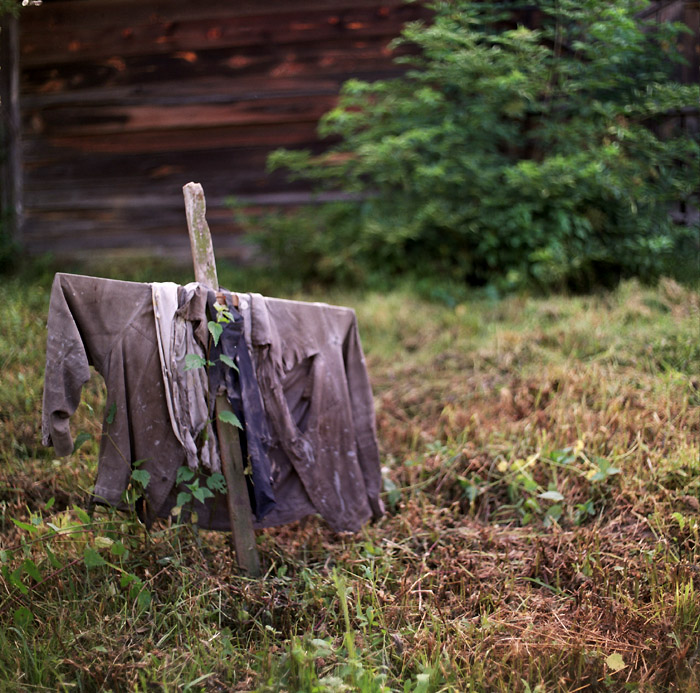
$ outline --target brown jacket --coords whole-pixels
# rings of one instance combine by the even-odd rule
[[[49,308],[42,430],[44,445],[53,445],[59,457],[69,455],[74,447],[68,420],[79,406],[82,387],[90,377],[89,365],[104,377],[107,388],[107,395],[94,497],[113,505],[120,505],[122,492],[127,488],[134,463],[143,459],[141,468],[149,472],[151,478],[146,489],[148,514],[152,520],[158,513],[173,486],[178,468],[184,463],[184,452],[171,427],[165,396],[156,334],[151,285],[58,273],[54,279]]]
[[[295,471],[316,510],[336,530],[358,530],[368,519],[382,516],[380,461],[376,438],[374,405],[354,311],[348,308],[263,297],[258,294],[251,294],[251,342],[255,360],[257,377],[269,422],[278,446]]]

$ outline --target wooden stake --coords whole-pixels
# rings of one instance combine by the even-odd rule
[[[233,412],[225,395],[217,395],[215,405],[216,425],[223,473],[227,483],[227,502],[233,543],[239,568],[252,577],[258,577],[261,572],[247,490],[238,428],[219,419],[221,412]],[[206,219],[206,204],[201,184],[191,182],[183,187],[184,200],[195,272],[195,280],[218,292],[219,288],[214,255],[210,232]]]

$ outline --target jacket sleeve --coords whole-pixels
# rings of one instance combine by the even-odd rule
[[[47,330],[46,364],[43,399],[42,432],[42,441],[44,445],[53,446],[58,456],[67,456],[73,451],[73,440],[70,432],[69,419],[76,410],[80,402],[82,387],[90,378],[88,358],[78,326],[69,306],[62,281],[62,275],[57,274],[54,280],[51,293]]]
[[[380,497],[382,486],[380,458],[377,440],[374,402],[363,350],[361,345],[356,317],[353,314],[353,320],[344,342],[343,351],[357,450],[358,460],[363,474],[370,506],[374,520],[384,515],[384,507]]]

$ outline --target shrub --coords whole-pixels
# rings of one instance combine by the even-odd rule
[[[278,150],[269,159],[270,168],[287,167],[293,176],[315,182],[321,190],[342,190],[361,199],[311,207],[265,220],[266,232],[257,235],[263,251],[283,269],[311,279],[357,279],[376,273],[429,275],[506,288],[530,285],[585,288],[631,275],[651,280],[667,269],[675,247],[694,243],[692,229],[674,225],[668,214],[671,203],[697,204],[699,139],[675,130],[658,137],[654,132],[664,115],[698,102],[699,87],[672,83],[670,75],[679,57],[674,46],[680,25],[643,23],[634,18],[641,5],[633,0],[550,0],[541,3],[539,28],[515,27],[506,3],[479,3],[457,0],[433,3],[434,22],[408,24],[397,43],[417,46],[419,55],[407,58],[411,67],[403,78],[370,83],[352,80],[344,84],[338,106],[323,117],[319,127],[321,136],[340,136],[340,142],[318,157],[307,151]]]

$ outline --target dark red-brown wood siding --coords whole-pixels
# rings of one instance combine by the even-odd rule
[[[20,94],[18,115],[11,109],[12,67],[3,51],[3,126],[13,155],[2,162],[3,208],[11,197],[23,210],[20,240],[33,252],[73,253],[125,248],[179,254],[188,252],[181,187],[191,179],[204,185],[217,255],[241,253],[241,239],[225,199],[232,194],[255,205],[296,203],[308,199],[308,189],[264,168],[268,153],[279,146],[323,149],[316,133],[317,119],[334,104],[341,84],[351,76],[371,80],[401,74],[387,45],[406,21],[428,16],[425,6],[393,0],[185,0],[44,0],[43,5],[23,8],[20,21],[19,60]],[[697,82],[699,65],[700,3],[681,0],[652,2],[644,14],[659,21],[681,21],[693,31],[679,40],[689,64],[680,67],[678,77],[687,82]],[[698,131],[698,109],[668,116],[688,130]],[[521,22],[534,22],[538,5],[513,3]],[[15,142],[21,121],[21,148]],[[3,47],[12,32],[5,31]]]
[[[405,22],[426,15],[425,8],[392,0],[235,0],[210,0],[200,3],[184,0],[51,0],[23,10],[20,23],[20,56],[24,215],[21,240],[31,252],[70,253],[129,248],[178,254],[188,250],[181,187],[191,179],[203,184],[217,253],[237,253],[242,246],[225,199],[232,194],[259,204],[304,200],[308,191],[264,170],[267,154],[279,146],[321,148],[316,132],[317,119],[334,105],[341,84],[351,76],[371,80],[400,74],[388,46]]]

